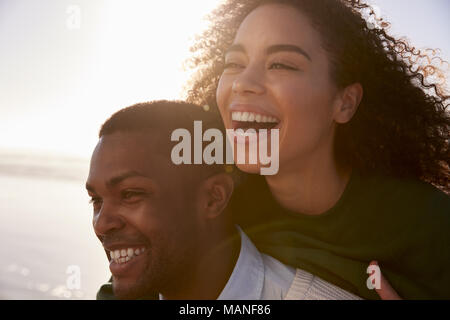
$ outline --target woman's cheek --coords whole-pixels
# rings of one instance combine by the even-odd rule
[[[224,119],[225,113],[226,104],[225,102],[226,100],[226,96],[228,96],[227,91],[230,89],[228,85],[228,82],[224,76],[222,76],[219,80],[218,86],[216,92],[216,102],[219,108],[219,110],[223,119]]]
[[[308,156],[318,146],[323,129],[320,118],[310,106],[298,102],[294,105],[290,105],[290,110],[283,115],[283,121],[284,123],[281,128],[279,145],[280,165],[284,162]]]

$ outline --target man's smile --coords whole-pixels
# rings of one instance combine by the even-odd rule
[[[145,251],[145,247],[143,245],[142,247],[136,248],[131,247],[127,248],[117,249],[109,252],[109,254],[112,260],[116,263],[124,263],[129,261],[137,256],[138,256]]]
[[[109,265],[111,273],[115,276],[125,276],[130,273],[132,267],[136,266],[140,261],[144,261],[146,256],[144,253],[148,249],[148,245],[141,243],[133,242],[135,243],[128,242],[124,242],[108,243],[104,242],[103,245],[106,252],[109,258],[110,265]]]
[[[144,252],[148,249],[144,246],[138,247],[132,247],[117,249],[109,251],[110,261],[109,267],[111,272],[114,276],[125,276],[129,274],[132,269],[145,260],[145,256]]]

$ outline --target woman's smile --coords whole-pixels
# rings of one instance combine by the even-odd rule
[[[302,13],[283,5],[265,5],[256,9],[246,17],[238,30],[233,44],[227,51],[225,57],[225,67],[220,79],[217,91],[217,103],[227,129],[254,129],[258,132],[262,129],[279,129],[280,170],[284,162],[297,161],[299,156],[308,158],[314,156],[315,150],[332,147],[335,107],[336,90],[329,77],[327,56],[320,43],[319,37]],[[241,170],[254,173],[257,168],[238,164]]]

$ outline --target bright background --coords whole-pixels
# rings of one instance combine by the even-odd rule
[[[0,298],[18,299],[94,298],[96,289],[110,276],[103,250],[94,235],[91,225],[91,210],[83,187],[88,167],[87,160],[96,143],[99,127],[113,112],[135,103],[156,99],[183,99],[183,86],[190,75],[182,69],[182,63],[189,55],[189,48],[193,36],[201,32],[206,25],[202,17],[218,4],[217,0],[170,1],[64,0],[0,0],[0,257]],[[373,0],[382,16],[392,22],[392,34],[406,36],[418,47],[441,48],[444,60],[450,60],[449,23],[450,4],[449,0]],[[81,290],[69,290],[66,285],[68,265],[78,265],[81,271]],[[71,18],[80,9],[80,24]]]

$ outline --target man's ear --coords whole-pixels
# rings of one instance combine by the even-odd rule
[[[334,118],[335,122],[342,124],[346,123],[351,120],[351,119],[356,112],[361,102],[363,95],[363,86],[359,83],[353,83],[342,90],[338,93],[338,97],[336,101],[336,112]]]
[[[233,192],[234,186],[233,180],[229,174],[224,173],[220,173],[212,176],[203,181],[199,190],[200,191],[198,199],[199,199],[199,206],[201,214],[204,218],[209,219],[213,219],[217,217],[223,213]]]

